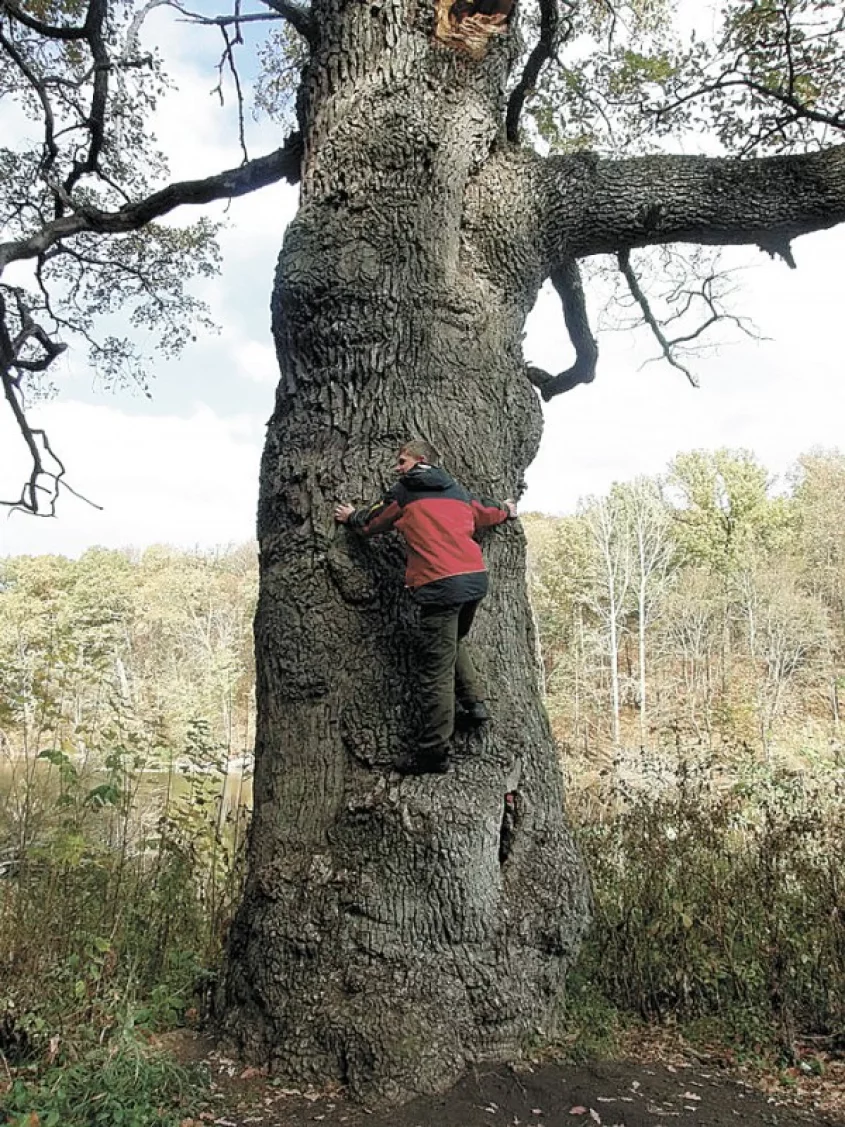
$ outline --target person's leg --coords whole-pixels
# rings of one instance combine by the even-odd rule
[[[455,695],[459,704],[468,711],[473,704],[484,700],[484,689],[473,663],[465,639],[471,627],[480,600],[462,604],[459,609],[457,624],[457,640],[455,670]]]
[[[448,754],[448,742],[454,729],[454,691],[458,633],[459,606],[425,606],[421,607],[418,673],[418,693],[421,709],[421,726],[417,747],[422,752],[442,751]]]
[[[456,720],[456,725],[459,730],[478,728],[489,720],[489,714],[485,701],[485,689],[472,661],[465,639],[472,624],[480,600],[462,604],[458,618],[458,634],[455,670],[455,694],[460,707]]]

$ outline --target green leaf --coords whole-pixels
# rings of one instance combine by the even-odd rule
[[[44,759],[56,766],[61,766],[70,764],[70,760],[68,756],[58,748],[52,748],[41,751],[38,755],[38,759]]]
[[[123,793],[120,788],[113,784],[101,784],[91,789],[86,795],[84,800],[85,804],[97,808],[101,808],[107,805],[118,806],[123,798]]]

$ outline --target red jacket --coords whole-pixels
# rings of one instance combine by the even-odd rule
[[[402,533],[407,547],[406,583],[420,602],[453,604],[483,597],[487,589],[487,574],[480,546],[474,538],[477,529],[502,524],[511,515],[504,505],[474,496],[441,468],[420,463],[401,477],[380,501],[354,512],[349,521],[349,525],[365,536],[374,535],[394,528]]]

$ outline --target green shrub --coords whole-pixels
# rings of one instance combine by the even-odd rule
[[[595,922],[576,972],[615,1005],[649,1019],[693,1021],[715,1016],[732,1025],[748,1043],[771,1039],[789,1048],[796,1029],[829,1034],[845,1024],[845,892],[840,875],[845,846],[845,784],[841,770],[816,768],[813,775],[790,773],[760,764],[747,764],[730,777],[704,763],[680,767],[668,781],[664,772],[622,792],[618,784],[605,786],[603,817],[576,828],[591,870],[595,897]]]
[[[124,730],[121,743],[91,753],[85,766],[55,748],[31,761],[26,777],[0,779],[0,817],[12,827],[8,840],[20,842],[0,880],[0,1050],[13,1059],[36,1058],[54,1038],[81,1050],[109,1039],[127,1025],[162,1030],[183,1022],[190,1011],[202,1012],[220,957],[228,922],[240,891],[245,808],[222,803],[228,769],[202,720],[190,724],[187,745],[168,757]]]
[[[35,1122],[41,1127],[177,1127],[197,1106],[204,1084],[198,1072],[184,1069],[165,1056],[147,1051],[137,1042],[125,1038],[117,1049],[107,1053],[100,1050],[91,1051],[77,1062],[18,1072],[9,1089],[0,1100],[0,1109],[10,1127],[31,1127]]]

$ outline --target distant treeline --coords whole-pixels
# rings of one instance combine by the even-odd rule
[[[189,553],[156,546],[142,552],[89,549],[77,561],[55,556],[17,557],[0,560],[0,754],[29,757],[49,747],[84,760],[92,748],[131,743],[153,755],[176,756],[190,749],[192,726],[201,723],[220,757],[248,757],[254,738],[254,668],[251,630],[258,584],[255,547],[247,545],[207,553]]]
[[[774,492],[769,474],[750,452],[722,450],[679,455],[662,476],[614,486],[607,496],[583,498],[574,517],[525,517],[530,549],[530,582],[541,639],[549,706],[560,741],[576,758],[605,750],[694,745],[713,751],[736,749],[805,760],[807,755],[840,758],[845,661],[845,454],[815,451],[800,458],[783,491]]]

